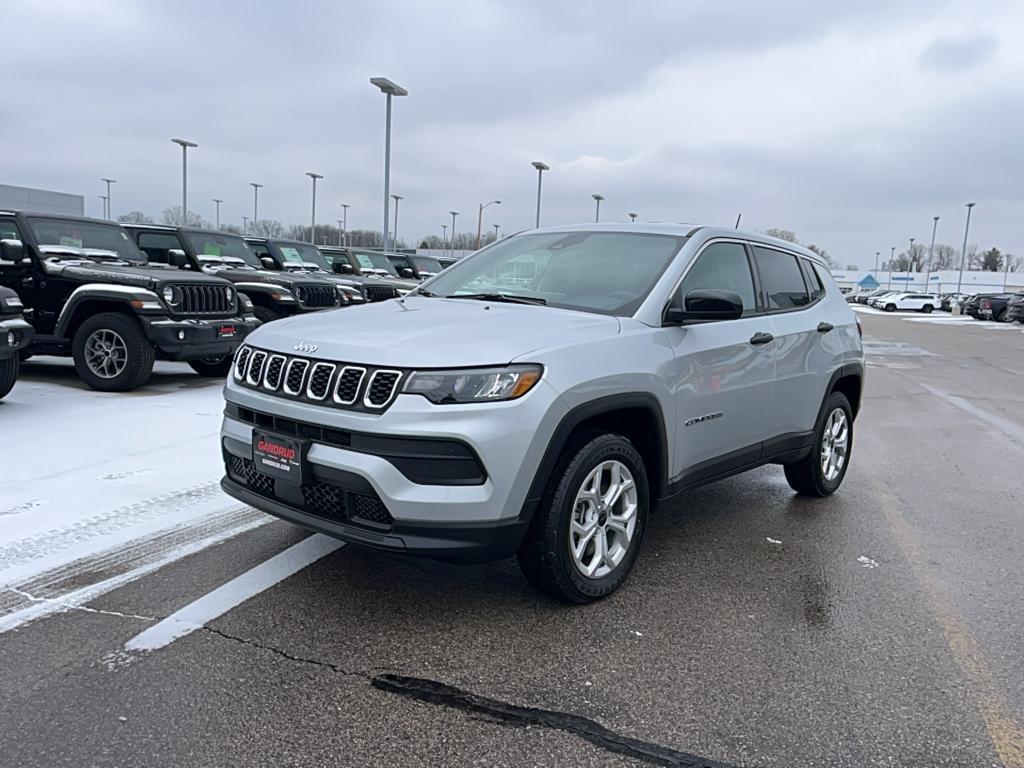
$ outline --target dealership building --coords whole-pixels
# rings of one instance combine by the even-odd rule
[[[84,215],[85,204],[84,196],[75,194],[0,184],[0,209],[7,210],[19,210],[80,216]]]
[[[929,273],[921,272],[898,272],[863,270],[830,270],[833,278],[844,293],[857,290],[871,290],[881,288],[938,294],[955,293],[959,284],[963,293],[984,293],[1024,290],[1024,273],[1016,272],[965,270],[962,274],[957,270],[942,270]]]

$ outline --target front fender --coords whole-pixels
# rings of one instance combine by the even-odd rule
[[[93,283],[80,286],[73,291],[61,311],[55,329],[55,335],[65,339],[71,321],[77,308],[87,301],[98,300],[123,304],[135,314],[166,314],[166,310],[155,293],[145,288],[113,284]]]

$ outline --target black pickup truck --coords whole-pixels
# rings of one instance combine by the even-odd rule
[[[9,393],[17,380],[20,360],[19,353],[30,341],[33,335],[33,327],[23,318],[24,308],[18,296],[12,289],[0,286],[0,400]],[[0,241],[0,266],[11,260],[15,253],[7,253],[8,250],[17,251],[16,243],[7,246],[7,241]]]
[[[343,294],[332,282],[307,275],[269,271],[240,235],[201,229],[151,225],[127,225],[127,229],[150,260],[195,273],[206,273],[228,280],[253,304],[256,317],[262,322],[268,322],[292,315],[344,306]]]
[[[200,273],[188,274],[150,264],[123,227],[108,221],[38,213],[0,211],[0,238],[4,254],[0,259],[0,284],[14,290],[31,313],[28,319],[36,333],[24,353],[72,356],[78,375],[92,388],[103,391],[132,390],[148,382],[156,358],[185,361],[199,374],[224,376],[230,368],[232,355],[248,332],[258,325],[256,317],[245,312],[234,287],[228,281]]]

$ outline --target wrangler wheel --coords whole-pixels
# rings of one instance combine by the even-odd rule
[[[0,399],[6,396],[12,389],[17,379],[19,367],[19,359],[15,354],[5,359],[0,359]]]
[[[139,323],[134,318],[113,312],[92,316],[84,321],[73,336],[72,353],[77,373],[84,382],[94,389],[102,391],[129,391],[144,385],[151,375],[155,359],[155,349],[145,335]]]
[[[202,376],[213,377],[225,377],[231,369],[233,355],[224,355],[219,357],[202,358],[202,359],[188,361],[189,366],[198,374]]]

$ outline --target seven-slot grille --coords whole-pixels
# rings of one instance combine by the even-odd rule
[[[333,285],[324,285],[316,284],[310,285],[306,284],[298,286],[295,290],[295,294],[301,306],[305,308],[323,308],[337,306],[339,302],[337,291]]]
[[[402,370],[368,368],[363,366],[349,365],[267,352],[243,345],[236,357],[234,375],[236,381],[250,388],[310,402],[315,402],[373,412],[383,411],[395,399],[405,374]]]
[[[398,297],[398,291],[394,286],[386,285],[376,285],[364,284],[362,287],[365,298],[370,302],[376,302]]]
[[[172,287],[181,292],[182,300],[179,306],[174,308],[177,314],[186,315],[219,315],[232,314],[234,310],[234,292],[229,286],[220,285],[177,284]]]

